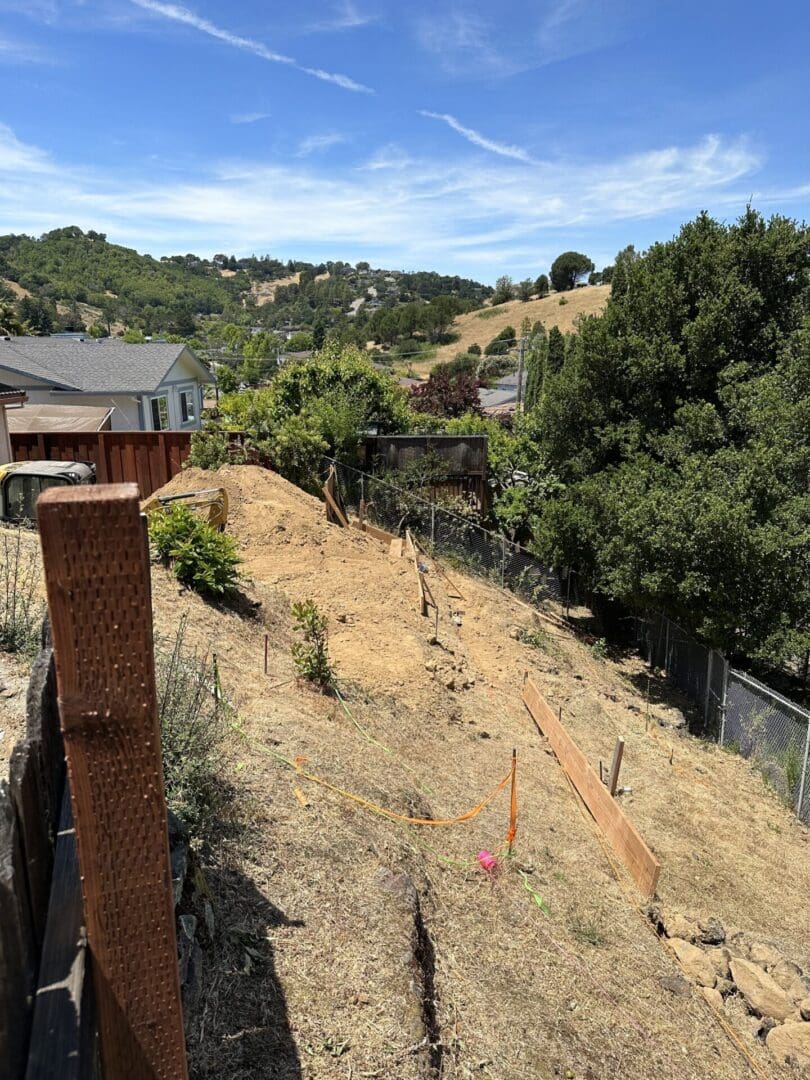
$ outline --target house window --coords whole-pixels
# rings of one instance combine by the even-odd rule
[[[168,398],[164,395],[151,398],[151,407],[153,430],[160,431],[169,429],[169,422]]]
[[[181,419],[182,424],[194,423],[197,418],[196,393],[194,387],[190,388],[184,388],[179,391],[179,395]]]

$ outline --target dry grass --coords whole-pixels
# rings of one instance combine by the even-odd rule
[[[565,1076],[737,1077],[745,1074],[741,1058],[698,997],[676,998],[660,982],[676,969],[657,941],[618,883],[562,775],[519,700],[524,669],[553,703],[563,705],[565,722],[592,762],[609,757],[617,733],[627,740],[622,780],[633,788],[625,808],[663,861],[660,895],[665,907],[717,916],[778,944],[785,954],[802,964],[810,937],[808,831],[793,819],[746,763],[692,738],[659,728],[646,735],[640,663],[599,661],[571,634],[548,627],[554,649],[522,644],[511,636],[517,626],[532,631],[536,618],[515,599],[479,581],[458,578],[465,601],[452,600],[441,577],[429,578],[440,607],[439,644],[429,644],[432,626],[417,614],[412,566],[361,534],[326,525],[321,505],[270,473],[230,466],[218,474],[231,495],[232,526],[262,607],[262,623],[247,623],[176,589],[160,570],[155,575],[156,618],[167,627],[187,612],[190,634],[219,654],[222,682],[238,708],[245,735],[233,738],[230,780],[251,803],[251,842],[220,849],[209,870],[222,928],[208,962],[214,972],[203,1009],[192,1021],[192,1043],[196,1076],[260,1077]],[[475,852],[503,844],[509,799],[502,795],[472,823],[450,828],[421,829],[389,821],[298,777],[272,754],[306,757],[308,770],[390,809],[419,816],[451,816],[474,804],[507,770],[512,746],[518,748],[520,821],[515,860],[493,881],[475,867]],[[330,649],[357,728],[334,700],[298,687],[293,678],[289,602],[312,596],[330,619]],[[424,978],[435,966],[435,1051],[425,1046]],[[768,1074],[779,1070],[742,1022],[739,1035]],[[271,675],[262,676],[264,629],[270,634]],[[426,960],[416,932],[421,921],[433,955]],[[540,912],[523,880],[544,898],[551,915]],[[245,972],[245,940],[259,953]]]
[[[252,281],[250,293],[255,303],[259,306],[274,302],[276,290],[280,287],[298,283],[300,279],[300,271],[286,277],[269,281]],[[315,277],[316,281],[328,279],[330,273],[326,272]],[[228,271],[229,275],[235,273]]]
[[[452,359],[457,353],[466,351],[475,342],[482,348],[507,326],[512,325],[518,334],[523,317],[527,317],[533,322],[540,320],[548,330],[555,325],[564,332],[574,330],[576,318],[580,315],[599,314],[603,309],[610,293],[610,285],[584,287],[564,294],[552,294],[547,297],[526,302],[512,301],[494,308],[488,307],[464,314],[456,318],[451,331],[459,335],[456,341],[440,347],[432,360],[422,364],[415,364],[414,369],[418,374],[427,375],[435,363]],[[560,295],[565,297],[566,303],[560,306]]]
[[[157,631],[169,637],[185,614],[188,644],[216,653],[223,688],[241,717],[229,743],[223,783],[239,791],[244,833],[224,832],[202,855],[216,913],[216,940],[206,949],[203,1000],[190,1018],[189,1043],[194,1077],[289,1078],[559,1077],[737,1078],[747,1066],[697,994],[678,998],[661,985],[677,969],[635,907],[630,878],[617,881],[588,821],[519,699],[523,673],[528,670],[593,764],[608,760],[617,734],[627,740],[621,781],[634,789],[622,804],[663,863],[659,894],[665,908],[717,917],[775,945],[806,969],[810,936],[810,837],[747,763],[687,735],[645,723],[646,678],[640,660],[600,661],[573,635],[538,619],[525,605],[493,586],[450,572],[465,599],[455,599],[435,572],[428,577],[440,609],[439,643],[431,645],[432,621],[418,615],[412,566],[363,534],[327,525],[321,504],[267,471],[231,465],[216,476],[230,491],[231,521],[260,617],[247,618],[182,591],[164,568],[152,568]],[[474,804],[507,770],[512,747],[518,750],[519,827],[514,858],[494,880],[477,868],[475,853],[502,845],[509,815],[506,793],[466,826],[426,829],[393,822],[300,777],[281,758],[304,757],[308,770],[405,816],[452,816]],[[330,619],[330,649],[352,718],[334,700],[295,684],[290,602],[311,596]],[[787,1076],[752,1036],[746,1017],[732,1006],[727,1017],[766,1076]],[[653,719],[669,719],[678,702],[654,682],[650,712]],[[210,486],[212,476],[191,470],[172,484]],[[269,635],[270,675],[263,676],[264,633]],[[548,916],[534,904],[526,883],[548,904]]]

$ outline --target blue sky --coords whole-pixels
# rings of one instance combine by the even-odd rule
[[[459,273],[492,282],[498,275],[537,276],[562,249],[584,250],[601,266],[628,242],[640,248],[670,236],[702,207],[727,220],[738,216],[749,199],[765,212],[810,217],[810,9],[805,2],[762,3],[559,0],[554,3],[346,0],[276,4],[255,0],[0,0],[0,231],[38,233],[70,223],[105,231],[112,240],[154,253],[270,253],[280,258],[369,260],[374,265]]]

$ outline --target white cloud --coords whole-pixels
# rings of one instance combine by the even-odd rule
[[[266,61],[288,66],[318,79],[355,92],[374,93],[371,89],[345,75],[303,65],[293,58],[277,52],[255,39],[236,34],[220,27],[185,7],[174,3],[167,3],[162,0],[130,0],[134,4],[144,10],[190,27],[230,46],[253,54]]]
[[[545,251],[587,231],[595,235],[622,222],[677,214],[685,219],[704,207],[723,214],[741,212],[752,193],[752,176],[762,161],[745,140],[709,136],[689,146],[670,146],[605,161],[549,161],[536,165],[493,158],[483,166],[467,157],[451,161],[426,158],[402,164],[404,152],[397,145],[384,147],[371,160],[318,172],[305,160],[282,164],[240,160],[201,164],[183,176],[145,170],[137,179],[117,170],[70,166],[19,140],[9,128],[0,126],[0,232],[39,232],[70,223],[107,232],[111,238],[160,255],[176,251],[271,251],[282,257],[371,259],[380,265],[445,269],[491,280],[506,268],[510,273],[535,272]],[[775,198],[779,193],[753,191],[754,204]]]
[[[246,113],[233,114],[229,117],[230,123],[237,125],[243,125],[252,124],[269,118],[271,114],[266,112],[250,112]]]
[[[360,11],[356,4],[351,0],[344,0],[334,6],[334,15],[314,23],[309,29],[316,32],[328,32],[358,29],[378,21],[378,15]]]
[[[0,37],[0,64],[54,64],[54,58],[45,50],[37,45],[26,42]]]
[[[446,123],[449,127],[471,143],[498,155],[514,159],[526,163],[532,162],[530,156],[526,150],[517,146],[500,143],[485,136],[474,129],[464,126],[456,118],[449,114],[443,114],[424,110],[420,110],[420,115]]]
[[[339,133],[325,133],[312,135],[305,138],[300,142],[298,147],[297,156],[304,157],[314,153],[324,151],[329,149],[336,145],[346,142],[346,137]]]
[[[508,3],[497,9],[482,0],[467,0],[462,7],[457,0],[435,0],[429,14],[418,17],[415,23],[416,38],[446,73],[461,79],[504,78],[604,48],[632,32],[635,16],[645,6],[645,0],[556,0],[542,4]]]

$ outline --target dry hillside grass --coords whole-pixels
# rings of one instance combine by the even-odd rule
[[[258,306],[274,302],[276,290],[280,287],[298,283],[300,279],[300,271],[289,276],[271,281],[254,281],[251,285],[250,295]],[[329,276],[329,272],[315,276],[315,281],[326,280]],[[226,272],[232,276],[234,272]]]
[[[322,504],[264,469],[229,466],[215,474],[188,469],[168,486],[175,490],[224,484],[231,499],[229,530],[239,545],[246,594],[261,605],[253,617],[205,603],[157,565],[152,570],[156,631],[169,639],[184,615],[190,644],[217,655],[222,687],[238,713],[222,780],[244,829],[223,826],[221,838],[201,855],[217,919],[214,942],[205,949],[203,993],[190,1018],[189,1041],[193,1076],[234,1080],[357,1078],[597,1078],[619,1076],[673,1080],[743,1077],[749,1067],[694,988],[683,997],[666,988],[677,967],[634,904],[642,900],[625,874],[617,876],[519,696],[524,672],[529,672],[593,764],[609,758],[617,734],[627,739],[622,781],[633,789],[622,805],[663,863],[659,894],[665,910],[716,916],[774,945],[806,969],[810,961],[810,836],[745,761],[666,726],[678,703],[654,680],[649,731],[645,722],[646,674],[637,658],[602,661],[575,635],[547,622],[507,592],[450,570],[453,587],[430,564],[428,578],[440,610],[438,641],[433,641],[433,622],[418,615],[414,566],[368,536],[327,524]],[[518,748],[519,817],[515,856],[494,879],[476,867],[476,851],[501,849],[509,817],[506,791],[469,824],[427,829],[394,822],[295,773],[286,759],[380,806],[414,817],[451,817],[474,805],[507,772],[512,747]],[[312,597],[329,619],[330,649],[347,706],[295,683],[290,602]],[[752,1035],[750,1018],[730,999],[727,1017],[764,1076],[790,1076]],[[269,676],[263,674],[264,634],[269,635]],[[8,724],[9,703],[0,697],[0,728]],[[545,900],[548,915],[534,904],[527,885]]]
[[[231,495],[231,531],[238,541],[249,593],[263,604],[255,621],[217,610],[178,588],[164,570],[154,572],[156,621],[167,634],[186,613],[193,641],[218,653],[222,682],[238,711],[243,731],[232,739],[230,782],[250,823],[249,836],[210,855],[207,871],[220,920],[216,945],[209,952],[204,1001],[192,1020],[194,1075],[210,1077],[604,1077],[740,1077],[747,1067],[697,993],[679,998],[664,987],[676,966],[627,897],[637,898],[629,879],[618,880],[519,697],[524,672],[529,671],[593,763],[608,759],[618,733],[627,739],[623,781],[633,789],[624,807],[664,863],[659,893],[665,908],[716,916],[773,943],[801,965],[810,959],[808,831],[796,821],[743,760],[656,723],[645,732],[642,664],[631,658],[617,664],[596,659],[581,640],[549,624],[502,590],[452,572],[461,600],[431,566],[429,579],[440,609],[438,642],[432,643],[432,621],[418,615],[413,567],[364,534],[327,525],[321,504],[272,474],[250,467],[227,467],[217,475]],[[340,795],[307,782],[279,759],[306,758],[306,769],[401,815],[450,817],[472,806],[507,772],[512,746],[518,749],[520,818],[515,858],[494,881],[476,867],[475,853],[503,845],[509,803],[505,793],[468,825],[429,829],[390,822]],[[310,597],[329,618],[331,652],[351,716],[336,701],[295,684],[289,603]],[[782,1075],[743,1017],[731,1012],[740,1037],[766,1075]],[[653,686],[652,716],[663,721],[673,715],[663,687]],[[212,474],[186,472],[172,487],[211,486]],[[262,675],[264,632],[270,636],[270,676]],[[517,627],[534,632],[534,646],[515,640]],[[544,898],[549,916],[534,904],[524,882]],[[244,941],[260,959],[245,963]]]
[[[451,331],[459,335],[454,342],[440,347],[431,361],[414,365],[414,370],[426,376],[435,363],[452,359],[457,353],[466,351],[476,342],[482,348],[508,325],[513,326],[518,334],[523,318],[527,317],[533,322],[540,320],[548,330],[555,325],[563,332],[574,330],[577,316],[599,314],[603,310],[610,292],[609,284],[582,288],[563,294],[552,294],[547,297],[524,302],[516,300],[496,307],[487,307],[456,317]],[[567,302],[560,306],[561,295]]]

